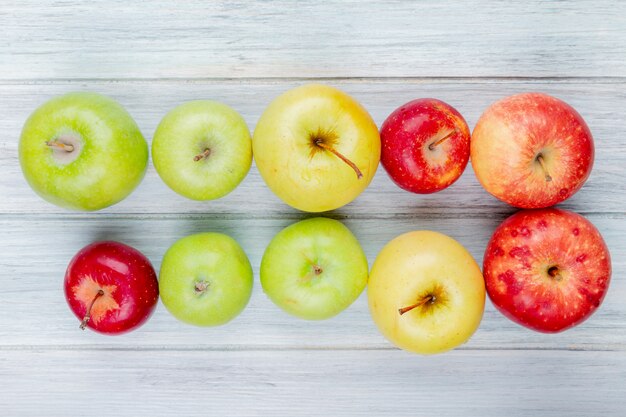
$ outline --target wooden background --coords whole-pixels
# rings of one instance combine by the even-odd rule
[[[625,150],[626,68],[626,2],[614,1],[388,1],[253,2],[223,1],[117,1],[1,1],[0,15],[0,416],[200,416],[211,415],[274,416],[337,415],[388,416],[623,416],[626,405],[626,220]],[[521,328],[497,313],[488,301],[482,324],[470,342],[453,352],[433,357],[414,356],[397,350],[381,337],[369,317],[365,295],[338,317],[324,322],[302,322],[279,311],[263,294],[257,279],[261,253],[277,230],[307,215],[286,207],[265,187],[255,167],[238,189],[220,201],[201,203],[186,200],[166,188],[151,166],[142,185],[124,202],[98,213],[72,213],[43,202],[28,187],[21,174],[16,151],[21,126],[31,111],[52,96],[75,90],[92,90],[113,96],[131,112],[149,141],[160,118],[177,104],[197,98],[223,101],[241,112],[252,130],[268,101],[287,89],[314,80],[344,89],[365,105],[379,125],[394,108],[415,97],[437,97],[457,107],[472,128],[481,112],[495,99],[520,91],[544,91],[568,101],[583,115],[595,136],[597,152],[594,170],[583,190],[560,206],[586,215],[602,232],[613,255],[613,282],[601,309],[583,325],[559,335],[543,335]],[[152,319],[140,330],[117,338],[80,331],[63,298],[62,283],[66,263],[80,247],[96,239],[119,239],[143,251],[158,269],[163,252],[178,238],[199,231],[222,231],[240,241],[256,270],[254,294],[245,312],[226,327],[197,329],[178,322],[160,305]],[[459,182],[438,195],[414,196],[394,186],[381,167],[372,184],[354,203],[327,215],[345,221],[360,240],[371,263],[384,244],[400,233],[420,228],[446,232],[466,246],[480,263],[490,232],[514,210],[484,192],[469,166]]]

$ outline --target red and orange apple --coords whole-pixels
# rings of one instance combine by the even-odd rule
[[[439,100],[431,98],[412,100],[400,107],[390,114],[381,127],[381,163],[393,181],[400,187],[408,191],[425,194],[439,191],[449,186],[458,179],[463,172],[468,162],[470,151],[470,133],[467,123],[458,111],[451,106]]]
[[[541,93],[524,93],[508,97],[494,103],[482,114],[472,134],[471,145],[471,157],[472,165],[478,179],[486,190],[500,200],[519,208],[544,208],[560,203],[574,194],[580,189],[590,174],[594,158],[594,145],[591,132],[582,117],[570,106],[557,98]]]
[[[551,208],[536,210],[523,210],[511,216],[498,227],[492,237],[485,252],[483,270],[488,294],[494,304],[505,316],[522,325],[541,332],[560,332],[583,322],[599,307],[607,291],[611,274],[610,254],[602,237],[593,224],[583,217],[573,212]]]

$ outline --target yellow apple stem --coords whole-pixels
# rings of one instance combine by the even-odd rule
[[[428,147],[429,150],[433,151],[437,146],[445,141],[458,132],[457,129],[454,129],[446,134],[445,136],[430,144]]]
[[[321,148],[329,151],[339,158],[354,170],[356,174],[358,179],[360,179],[363,177],[362,173],[358,167],[351,161],[346,157],[340,153],[331,146],[326,144],[320,140],[316,141],[315,140],[315,144]]]
[[[48,147],[61,149],[67,152],[71,152],[74,150],[74,146],[70,144],[66,144],[55,140],[56,141],[46,141],[45,143]]]
[[[207,148],[203,152],[199,154],[194,157],[194,161],[196,161],[196,162],[200,160],[205,159],[209,157],[211,153],[211,150]]]
[[[428,295],[416,303],[412,305],[402,308],[398,309],[399,314],[402,315],[433,300],[436,298],[432,295]]]
[[[104,295],[104,292],[101,288],[96,294],[87,310],[87,311],[81,322],[80,326],[79,326],[81,330],[85,329],[90,319],[91,315],[91,311],[97,299]]]
[[[540,153],[536,158],[536,160],[540,165],[545,175],[545,180],[548,182],[552,181],[552,178],[549,173],[545,164],[544,158],[542,154]]]

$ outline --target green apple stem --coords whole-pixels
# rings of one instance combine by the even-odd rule
[[[429,150],[432,151],[439,145],[451,137],[459,131],[455,129],[446,134],[445,136],[430,144],[428,147]]]
[[[101,288],[96,294],[87,310],[87,311],[81,322],[80,326],[79,326],[81,330],[85,329],[90,319],[91,315],[91,311],[95,303],[98,299],[99,298],[104,295],[104,292]]]
[[[209,283],[205,281],[197,281],[195,284],[195,290],[196,294],[201,294],[205,292],[209,287]]]
[[[211,153],[211,150],[207,148],[203,152],[199,154],[194,157],[194,161],[196,161],[196,162],[209,157]]]
[[[543,155],[539,153],[536,158],[537,163],[538,162],[542,169],[545,175],[545,179],[547,183],[548,182],[552,181],[552,177],[550,175],[545,163]]]
[[[66,144],[55,140],[53,141],[47,141],[45,142],[46,146],[63,150],[67,152],[71,152],[74,150],[74,146],[70,144]]]
[[[427,296],[423,298],[415,304],[398,309],[399,314],[402,315],[410,311],[427,303],[431,302],[435,300],[435,296],[431,295],[427,295]]]
[[[354,170],[356,174],[358,179],[360,179],[363,177],[362,173],[358,167],[351,161],[331,146],[325,143],[320,139],[314,141],[315,145],[332,153],[344,162]]]

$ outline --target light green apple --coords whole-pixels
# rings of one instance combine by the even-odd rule
[[[366,257],[358,241],[348,228],[338,221],[319,217],[301,221],[285,228],[274,237],[264,253],[261,264],[261,283],[265,292],[274,303],[290,314],[304,319],[315,320],[327,319],[336,315],[345,309],[357,299],[367,284],[368,276],[368,266]]]
[[[34,191],[47,201],[65,208],[90,211],[104,208],[123,200],[141,182],[146,170],[148,159],[148,146],[135,121],[123,107],[111,98],[96,93],[76,92],[53,98],[34,111],[25,123],[19,144],[19,159],[24,176]]]
[[[160,177],[171,189],[188,198],[196,200],[213,200],[224,196],[234,190],[245,177],[251,167],[252,155],[252,145],[249,130],[243,118],[234,110],[225,104],[206,100],[200,100],[182,104],[171,111],[162,119],[154,135],[152,146],[152,156],[155,167]]]
[[[215,326],[225,324],[237,316],[246,306],[251,295],[253,283],[253,272],[249,261],[244,251],[234,239],[222,233],[201,233],[188,236],[177,241],[168,250],[164,256],[159,275],[159,289],[162,302],[171,314],[181,321],[198,326]]]

